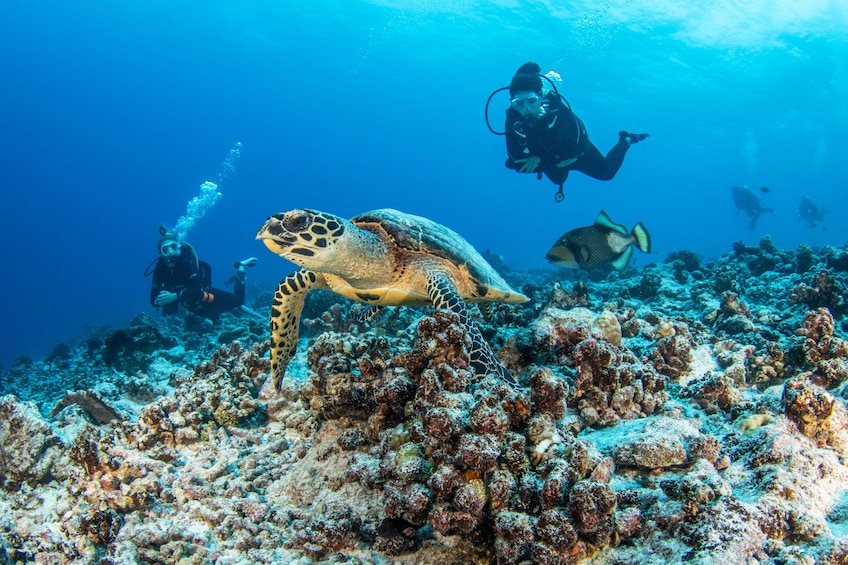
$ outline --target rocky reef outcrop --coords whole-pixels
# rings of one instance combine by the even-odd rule
[[[42,361],[19,359],[0,379],[0,563],[531,563],[845,563],[848,559],[848,352],[845,293],[848,282],[848,250],[841,248],[779,250],[767,237],[757,246],[735,245],[732,252],[706,265],[692,252],[674,253],[664,262],[621,273],[507,272],[506,276],[533,300],[524,306],[496,306],[477,317],[484,334],[522,386],[514,388],[492,376],[476,380],[469,369],[469,339],[451,314],[406,308],[389,310],[363,325],[337,296],[318,292],[306,308],[304,338],[279,394],[270,390],[264,324],[244,317],[226,316],[219,325],[138,315],[124,328],[95,330],[84,343],[59,345]]]

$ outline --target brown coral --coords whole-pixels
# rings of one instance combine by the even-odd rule
[[[744,401],[740,391],[736,388],[734,380],[725,373],[717,372],[709,373],[701,379],[691,382],[681,393],[684,398],[691,398],[708,412],[716,412],[722,410],[728,410]]]
[[[591,479],[586,479],[577,482],[571,490],[568,506],[569,515],[573,521],[576,531],[585,536],[589,536],[592,542],[597,545],[606,545],[606,541],[612,533],[613,529],[612,515],[616,507],[616,497],[614,491],[607,485]]]
[[[81,533],[85,533],[95,543],[102,545],[107,545],[114,541],[118,534],[122,525],[122,521],[120,517],[112,511],[108,510],[96,510],[92,511],[82,518],[80,522]]]
[[[568,403],[575,403],[585,425],[610,425],[621,419],[629,419],[652,413],[666,401],[665,378],[648,365],[644,364],[627,349],[609,341],[600,328],[594,327],[595,315],[586,309],[576,308],[569,311],[546,308],[530,329],[535,356],[544,359],[550,358],[557,364],[576,371],[572,386],[568,392]],[[552,380],[543,371],[536,376],[536,386],[531,381],[532,393],[538,401],[547,402],[550,393],[543,390]],[[545,409],[558,413],[559,409],[552,406]],[[621,334],[616,332],[614,340]]]
[[[790,304],[802,304],[809,307],[819,309],[826,309],[836,313],[843,313],[846,305],[844,297],[846,293],[829,269],[824,269],[814,273],[812,284],[801,282],[792,289],[789,299]]]
[[[295,517],[292,526],[293,535],[285,543],[285,547],[295,547],[301,549],[308,558],[314,561],[320,561],[326,558],[330,553],[339,551],[346,547],[351,547],[355,545],[362,522],[361,518],[345,508],[335,508],[321,515],[301,514]]]
[[[686,324],[669,324],[669,331],[665,332],[666,336],[661,332],[655,348],[651,353],[651,359],[657,371],[674,381],[678,380],[689,371],[689,366],[692,360],[692,337]]]
[[[542,413],[550,415],[554,420],[559,420],[565,415],[568,387],[563,377],[556,375],[546,366],[535,370],[530,376],[531,400],[536,410]]]
[[[834,321],[833,316],[827,308],[820,308],[806,314],[803,322],[796,332],[799,336],[803,337],[805,342],[804,353],[807,362],[814,364],[826,359],[837,357],[848,357],[848,344],[843,340],[834,336]]]
[[[808,376],[802,375],[788,381],[784,388],[783,401],[786,415],[797,424],[801,433],[815,439],[822,445],[827,444],[830,428],[830,417],[833,411],[835,398],[823,388],[810,382]]]

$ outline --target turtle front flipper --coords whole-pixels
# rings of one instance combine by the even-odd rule
[[[459,318],[459,322],[471,337],[472,343],[470,354],[470,361],[475,377],[483,377],[492,372],[513,387],[517,387],[518,383],[508,371],[498,360],[477,326],[471,318],[466,304],[447,275],[442,272],[433,272],[428,280],[428,293],[430,298],[437,310],[448,310],[456,314]]]
[[[270,322],[271,364],[273,384],[276,391],[280,392],[286,367],[294,356],[297,346],[299,334],[299,325],[306,295],[310,290],[327,288],[324,275],[303,269],[291,274],[281,281],[275,293],[272,305]]]

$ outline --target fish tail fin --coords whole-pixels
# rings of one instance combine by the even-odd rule
[[[634,253],[632,245],[628,245],[624,251],[615,259],[611,263],[614,268],[618,271],[624,271],[629,264],[633,254]]]
[[[647,253],[651,252],[652,243],[650,234],[642,222],[638,222],[634,227],[631,232],[635,239],[635,246],[641,251]]]

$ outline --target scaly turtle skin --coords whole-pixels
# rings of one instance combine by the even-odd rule
[[[280,389],[285,369],[296,351],[300,319],[306,295],[312,289],[326,289],[350,299],[370,305],[370,313],[385,305],[434,305],[436,309],[453,311],[472,339],[471,365],[476,377],[494,373],[512,385],[516,382],[498,360],[469,315],[465,302],[491,302],[524,303],[529,298],[512,289],[469,243],[453,231],[428,219],[389,209],[374,210],[348,220],[327,213],[305,209],[296,209],[271,216],[256,235],[273,252],[304,268],[280,281],[273,301],[271,321],[271,363],[275,388]]]

